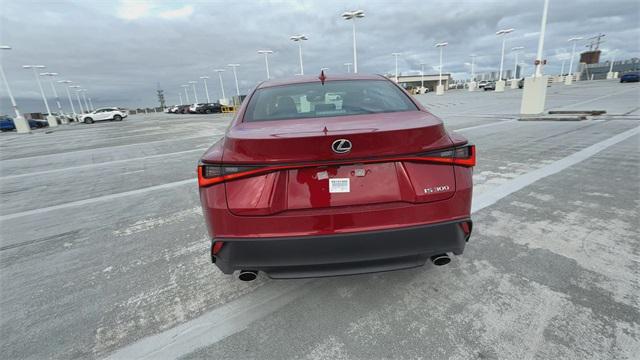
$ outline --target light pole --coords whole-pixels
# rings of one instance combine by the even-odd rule
[[[543,56],[544,40],[546,29],[548,10],[549,0],[544,0],[543,11],[541,22],[541,27],[538,45],[536,58],[535,63],[536,64],[535,69],[535,77],[539,78],[543,76],[542,70],[543,64],[544,66]],[[546,99],[546,86],[545,88],[545,101]]]
[[[399,55],[400,57],[401,53],[392,53],[395,59],[395,82],[398,83],[399,81],[398,64],[398,57]]]
[[[351,71],[351,67],[352,63],[349,62],[342,64],[347,67],[347,73],[350,73]]]
[[[363,10],[356,10],[344,12],[341,16],[346,20],[351,20],[352,22],[353,49],[353,57],[354,73],[358,73],[357,56],[356,32],[356,25],[355,27],[356,22],[355,20],[359,18],[363,18],[365,15]]]
[[[183,102],[182,94],[179,92],[178,95],[179,95],[180,105],[184,105]]]
[[[42,65],[23,65],[23,69],[30,69],[32,70],[40,91],[48,114],[47,119],[50,127],[58,126],[56,117],[51,114],[51,111],[39,78],[38,70],[46,68],[46,66]]]
[[[564,76],[564,71],[566,60],[567,59],[563,59],[561,67],[560,77],[561,75],[561,77]]]
[[[307,36],[305,35],[299,34],[301,35],[296,35],[290,36],[290,40],[291,40],[298,43],[299,51],[300,72],[300,75],[304,75],[303,61],[302,54],[302,41],[304,41],[308,40]]]
[[[87,89],[83,89],[85,88],[81,89],[83,101],[84,101],[85,108],[87,109],[87,113],[90,113],[93,109],[90,108],[88,104],[86,95]]]
[[[544,112],[548,82],[548,76],[543,76],[542,74],[544,38],[545,34],[547,19],[549,0],[544,0],[543,11],[541,22],[541,27],[535,63],[536,67],[534,76],[530,78],[526,78],[524,84],[524,88],[521,106],[520,114],[539,114]]]
[[[425,63],[420,63],[421,67],[421,88],[420,92],[423,93],[424,93],[424,66],[427,64]]]
[[[440,63],[439,68],[439,81],[438,85],[436,89],[436,95],[443,95],[444,93],[444,87],[442,84],[442,78],[443,56],[443,48],[448,45],[448,42],[446,42],[436,43],[435,47],[439,48],[440,51],[439,56]]]
[[[218,73],[221,88],[222,98],[221,100],[224,100],[226,103],[226,98],[223,83],[222,76],[222,72],[227,71],[224,69],[214,69],[214,71]]]
[[[568,75],[565,79],[565,85],[571,85],[572,83],[574,74],[573,73],[573,65],[575,53],[576,46],[576,42],[581,40],[584,38],[580,37],[573,37],[567,40],[572,43],[573,43],[572,47],[572,51],[571,55],[570,64]]]
[[[95,108],[92,102],[92,100],[89,96],[88,98],[89,104],[92,110],[95,110]]]
[[[187,89],[190,86],[185,84],[186,85],[181,85],[181,87],[183,87],[186,99],[187,104],[191,103],[190,102]]]
[[[270,78],[269,67],[268,59],[268,55],[272,54],[274,52],[271,50],[258,50],[257,52],[264,55],[266,70],[267,80],[271,79]]]
[[[83,115],[84,111],[80,97],[81,86],[77,85],[73,85],[68,87],[73,88],[76,94],[77,101],[79,105],[80,111],[81,115],[82,113]]]
[[[516,89],[517,87],[517,82],[516,75],[518,63],[518,55],[520,51],[524,49],[524,47],[520,46],[518,47],[514,47],[510,50],[515,53],[514,71],[513,71],[511,83],[511,89]]]
[[[613,67],[615,59],[612,57],[610,60],[610,67],[609,71],[606,76],[607,81],[608,80],[615,79],[616,77],[614,72],[613,71]]]
[[[196,87],[197,81],[189,81],[190,84],[192,84],[192,88],[194,93],[195,104],[199,104],[196,90]]]
[[[206,96],[207,100],[207,103],[211,103],[209,94],[208,89],[207,83],[207,79],[209,79],[209,77],[207,76],[201,76],[200,79],[203,79],[205,91]]]
[[[50,83],[51,88],[54,94],[58,110],[58,114],[62,117],[61,118],[62,123],[66,123],[68,122],[66,116],[63,116],[63,112],[59,97],[56,89],[55,86],[53,78],[58,75],[58,73],[50,72],[46,72],[44,73],[40,73],[40,76],[45,76],[49,77]]]
[[[4,84],[6,90],[9,96],[15,115],[14,124],[18,133],[30,133],[31,131],[29,124],[26,120],[21,114],[18,108],[12,93],[7,79],[2,66],[2,61],[0,61],[0,76]],[[6,45],[0,45],[0,50],[11,50],[11,47]]]
[[[69,80],[59,80],[58,83],[66,84],[65,88],[67,93],[70,106],[71,107],[74,119],[78,120],[77,119],[77,114],[75,110],[72,99],[68,84],[70,84],[73,82]]]
[[[471,80],[468,85],[468,91],[475,91],[476,87],[475,76],[475,66],[474,68],[475,62],[475,57],[477,56],[472,54],[470,57],[471,57]]]
[[[499,74],[498,76],[499,78],[495,85],[495,92],[503,92],[505,87],[505,82],[503,79],[503,75],[504,55],[505,51],[506,35],[514,31],[513,27],[508,29],[503,29],[496,32],[496,36],[502,36],[501,56]]]
[[[237,95],[239,99],[239,95],[240,97],[239,87],[237,75],[236,68],[240,66],[240,64],[227,64],[227,66],[231,67],[233,72],[235,82],[236,90],[236,95]]]

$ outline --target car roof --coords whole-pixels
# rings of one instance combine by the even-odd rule
[[[314,75],[307,75],[278,79],[268,80],[261,83],[257,86],[258,89],[293,84],[315,82],[319,82],[319,74]],[[334,75],[329,73],[325,73],[326,81],[345,80],[388,80],[387,78],[381,75],[367,74],[338,74]]]

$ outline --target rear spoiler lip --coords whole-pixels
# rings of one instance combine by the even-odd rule
[[[462,135],[455,132],[447,132],[449,138],[452,143],[453,148],[454,147],[460,147],[469,144],[470,146],[468,139]]]

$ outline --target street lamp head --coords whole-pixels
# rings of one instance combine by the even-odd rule
[[[225,69],[215,69],[212,71],[220,73],[226,71]]]
[[[258,50],[257,52],[260,54],[271,54],[274,52],[271,50]]]
[[[78,89],[82,86],[77,85],[68,86],[71,88]]]
[[[290,40],[298,42],[299,41],[308,40],[308,37],[305,35],[299,34],[301,35],[296,35],[290,36]]]
[[[59,80],[56,82],[60,83],[69,84],[73,82],[69,80],[68,80]]]
[[[181,85],[181,87],[189,87],[189,85],[183,84],[185,85]]]
[[[42,65],[23,65],[22,67],[25,69],[43,69],[47,67],[43,65]]]
[[[362,10],[353,10],[355,11],[350,11],[344,12],[341,16],[346,20],[350,20],[356,18],[361,18],[365,16],[364,11]]]
[[[201,76],[200,79],[209,79],[209,76]]]
[[[239,64],[227,64],[227,66],[232,67],[238,67],[241,65]]]
[[[40,76],[56,76],[60,74],[53,72],[46,72],[44,73],[40,73]]]
[[[10,50],[12,49],[11,46],[5,45],[0,45],[0,50]]]
[[[496,35],[502,35],[510,33],[514,31],[516,29],[512,28],[508,28],[510,29],[503,29],[496,32]]]
[[[434,46],[437,47],[443,47],[448,45],[448,42],[441,42],[443,43],[438,43]]]
[[[522,50],[525,48],[522,46],[517,46],[519,47],[514,47],[510,50],[513,51],[517,51]]]
[[[198,82],[196,81],[189,81],[190,84],[195,84]]]
[[[395,53],[390,54],[394,56],[399,56],[403,54],[401,53],[393,52]]]
[[[568,42],[579,41],[579,40],[583,40],[583,37],[573,37],[569,39],[568,38]]]

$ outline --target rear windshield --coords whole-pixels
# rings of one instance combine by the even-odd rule
[[[305,118],[330,117],[365,114],[411,111],[418,110],[414,103],[399,89],[392,83],[386,80],[342,80],[338,81],[327,81],[323,86],[321,82],[304,83],[258,89],[251,98],[243,119],[244,122]]]

